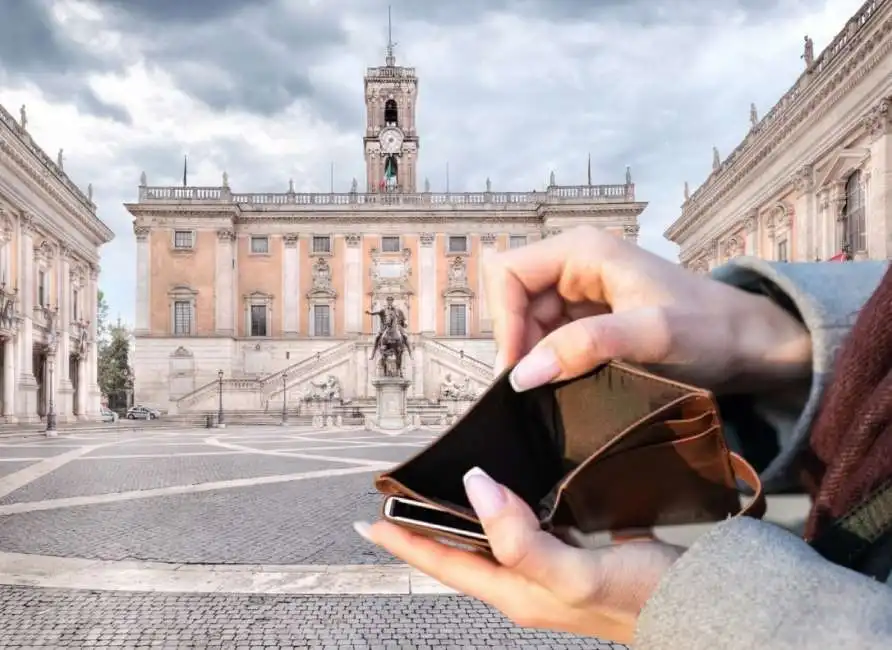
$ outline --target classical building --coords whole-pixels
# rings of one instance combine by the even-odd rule
[[[142,177],[137,202],[126,206],[133,216],[137,247],[135,402],[178,413],[214,410],[222,390],[227,410],[279,410],[285,398],[295,406],[303,397],[327,395],[361,406],[374,397],[375,363],[369,360],[378,319],[368,314],[390,298],[406,313],[413,350],[404,363],[412,404],[426,404],[443,395],[473,395],[492,379],[493,347],[491,321],[483,296],[481,262],[495,251],[518,246],[576,224],[592,224],[637,241],[638,217],[647,204],[637,201],[630,171],[622,184],[559,186],[553,173],[545,191],[509,192],[494,190],[487,179],[484,192],[433,193],[427,181],[418,188],[417,167],[422,135],[416,129],[418,79],[413,68],[396,65],[391,46],[384,65],[368,69],[365,76],[366,125],[362,145],[367,167],[362,189],[355,178],[348,192],[305,194],[289,183],[284,193],[263,194],[234,191],[225,172],[218,187],[153,187]]]
[[[18,122],[0,105],[0,329],[2,369],[2,417],[5,422],[29,423],[44,420],[51,407],[59,422],[99,418],[100,394],[97,382],[96,324],[100,246],[112,240],[114,234],[97,218],[90,188],[85,195],[63,171],[63,151],[53,162],[28,134],[26,109],[22,106]]]
[[[751,129],[735,151],[722,162],[717,151],[713,151],[713,170],[707,181],[690,196],[686,184],[681,216],[664,235],[680,246],[680,261],[685,266],[703,271],[741,254],[782,261],[884,259],[892,257],[892,0],[868,0],[820,55],[815,56],[812,41],[806,36],[803,56],[804,70],[793,86],[761,120],[751,106]]]

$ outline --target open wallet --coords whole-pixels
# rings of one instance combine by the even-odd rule
[[[519,393],[510,386],[507,371],[441,436],[413,457],[375,478],[375,488],[384,495],[383,518],[425,535],[460,542],[488,552],[488,541],[467,499],[463,483],[464,473],[476,466],[515,493],[531,507],[545,530],[554,533],[573,528],[584,534],[720,521],[734,515],[762,518],[766,505],[758,473],[741,457],[727,448],[717,404],[711,392],[660,377],[625,363],[609,362],[581,377]],[[752,490],[745,507],[741,495],[742,486]]]

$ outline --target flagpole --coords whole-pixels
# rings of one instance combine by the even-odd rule
[[[588,156],[587,174],[588,186],[592,186],[591,164],[591,157],[590,152]]]
[[[330,167],[330,193],[334,194],[334,162],[331,162]]]
[[[187,183],[187,155],[184,155],[183,181],[183,186],[184,188],[188,186]]]
[[[446,165],[446,193],[449,194],[450,190],[450,183],[449,164],[447,160]]]

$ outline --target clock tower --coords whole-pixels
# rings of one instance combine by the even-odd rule
[[[364,78],[367,113],[367,124],[364,139],[368,192],[392,192],[413,193],[417,191],[416,182],[417,157],[420,143],[415,129],[415,112],[418,83],[414,68],[405,67],[396,65],[392,38],[390,15],[388,11],[388,41],[384,66],[369,68]]]

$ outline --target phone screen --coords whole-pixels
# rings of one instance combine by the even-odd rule
[[[485,540],[486,536],[480,525],[457,516],[445,511],[433,508],[398,497],[391,497],[387,510],[389,518],[425,525],[433,529],[463,533],[467,536]]]

